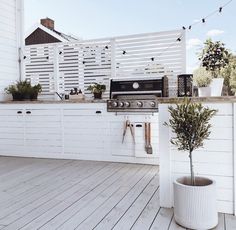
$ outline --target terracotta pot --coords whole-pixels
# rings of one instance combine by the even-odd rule
[[[214,181],[206,178],[200,177],[196,177],[195,180],[196,186],[192,186],[190,182],[191,181],[190,177],[183,177],[178,179],[174,183],[174,216],[177,223],[182,226],[186,228],[195,229],[210,229],[215,227],[218,223],[218,218],[216,198],[216,185]]]

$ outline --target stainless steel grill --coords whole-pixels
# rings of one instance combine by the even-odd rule
[[[168,97],[168,80],[166,76],[161,78],[130,79],[120,80],[111,80],[110,87],[110,100],[107,101],[107,110],[110,112],[126,112],[124,111],[141,112],[145,111],[148,112],[158,112],[158,108],[157,97]]]

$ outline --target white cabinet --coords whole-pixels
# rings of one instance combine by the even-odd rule
[[[24,111],[25,132],[24,136],[25,142],[25,153],[32,155],[49,155],[47,156],[62,154],[62,125],[61,110],[57,108],[40,108],[29,106],[27,106]]]
[[[57,103],[53,104],[23,103],[15,104],[0,104],[0,155],[34,157],[62,158],[69,159],[100,160],[105,161],[158,164],[158,115],[133,114],[125,115],[107,112],[105,103]],[[152,122],[152,140],[153,154],[148,155],[145,150],[144,122]],[[135,143],[128,127],[123,143],[122,139],[125,121],[129,120],[134,132]]]
[[[107,154],[107,148],[108,122],[106,118],[107,114],[105,104],[91,104],[89,105],[83,104],[71,107],[64,108],[63,112],[64,144],[64,153],[69,155],[74,155],[79,158],[80,154],[84,159],[88,159],[93,156],[93,160],[94,159],[104,158],[102,157]]]
[[[57,154],[57,155],[62,153],[62,137],[61,118],[60,109],[53,109],[43,108],[42,106],[28,105],[0,105],[0,127],[1,131],[0,138],[0,154],[4,155],[36,156],[49,157],[53,154]]]
[[[12,107],[7,107],[7,109],[4,105],[4,108],[0,107],[0,131],[1,129],[0,136],[0,154],[3,155],[12,155],[16,154],[16,153],[20,155],[24,153],[24,117],[23,110],[19,109],[16,109]]]

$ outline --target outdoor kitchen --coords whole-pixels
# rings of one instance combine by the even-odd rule
[[[179,27],[179,29],[91,39],[84,39],[60,32],[56,28],[52,19],[44,18],[24,35],[24,0],[3,0],[0,4],[4,20],[0,25],[0,59],[2,66],[0,70],[0,160],[0,229],[70,229],[126,229],[152,229],[169,230],[206,229],[229,230],[236,229],[235,221],[236,207],[236,96],[236,55],[222,42],[206,38],[198,54],[199,66],[188,73],[186,51],[192,46],[186,38],[191,29],[200,23],[205,24],[209,17],[221,12],[231,1],[221,6],[211,14],[192,24]]]

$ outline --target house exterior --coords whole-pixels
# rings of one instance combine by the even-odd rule
[[[0,100],[4,100],[6,96],[3,89],[13,82],[20,79],[20,73],[21,71],[19,58],[21,54],[21,50],[23,38],[23,0],[0,0],[0,19],[1,17],[0,24],[0,66],[1,64],[0,73]]]
[[[54,20],[53,20],[49,18],[45,18],[40,20],[40,24],[38,23],[37,23],[26,33],[25,38],[25,45],[45,44],[48,43],[68,42],[78,41],[79,39],[74,36],[63,33],[56,30],[55,29],[55,25]]]

